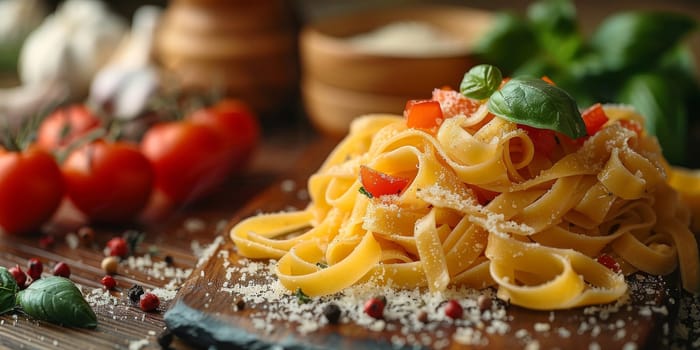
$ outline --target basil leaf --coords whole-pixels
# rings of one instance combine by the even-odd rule
[[[675,83],[654,74],[643,74],[632,77],[623,87],[618,101],[634,106],[645,119],[647,132],[657,136],[664,155],[672,164],[682,164],[685,159],[685,146],[687,126],[687,120],[682,97],[675,89]]]
[[[460,86],[460,92],[467,97],[481,100],[489,97],[499,88],[503,78],[500,70],[494,66],[486,64],[483,64],[472,67],[464,76]]]
[[[548,52],[549,56],[553,58],[558,62],[563,64],[571,59],[579,52],[583,45],[583,38],[579,32],[576,17],[576,10],[574,4],[568,0],[548,0],[536,2],[529,6],[527,10],[527,16],[534,30],[537,39],[541,47]]]
[[[601,54],[609,66],[614,69],[648,67],[656,63],[663,54],[678,44],[681,39],[695,28],[698,23],[692,18],[681,14],[660,12],[625,12],[608,18],[601,24],[593,35],[590,42],[592,48]]]
[[[97,326],[97,319],[95,313],[87,302],[83,297],[79,289],[68,279],[62,277],[52,276],[34,281],[31,285],[17,294],[17,301],[24,311],[32,317],[38,319],[69,327],[78,327],[93,328]]]
[[[513,14],[507,13],[500,13],[495,16],[493,25],[480,39],[475,45],[473,52],[480,61],[492,64],[498,67],[504,72],[511,73],[518,67],[533,56],[539,51],[538,44],[532,29],[525,20]]]
[[[3,267],[0,267],[0,314],[3,314],[12,310],[16,307],[16,295],[19,290],[19,288],[14,278],[7,268]]]
[[[494,93],[487,104],[490,112],[500,117],[513,122],[543,129],[548,129],[560,132],[575,139],[586,135],[586,128],[574,99],[562,89],[538,79],[524,78],[514,78],[504,85],[502,89]]]

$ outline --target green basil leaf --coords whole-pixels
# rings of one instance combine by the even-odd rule
[[[489,97],[499,88],[503,78],[500,70],[494,66],[486,64],[483,64],[472,67],[464,76],[460,86],[460,92],[467,97],[481,100]]]
[[[662,147],[663,154],[671,164],[682,164],[685,159],[685,146],[687,127],[687,119],[682,96],[675,89],[675,83],[654,74],[641,74],[631,78],[623,87],[619,97],[619,101],[634,106],[641,115],[645,118],[647,131],[657,137]]]
[[[17,294],[17,301],[24,311],[32,317],[38,319],[69,327],[78,327],[93,328],[97,326],[97,319],[95,313],[87,302],[83,297],[79,289],[68,279],[61,277],[52,276],[35,281],[28,287]]]
[[[601,54],[609,66],[614,69],[649,67],[656,63],[664,53],[678,44],[680,40],[695,28],[697,24],[696,20],[691,17],[676,13],[656,12],[624,12],[606,19],[592,36],[590,43],[592,48]]]
[[[536,54],[539,50],[538,44],[532,29],[525,20],[511,13],[500,13],[495,16],[493,25],[479,40],[475,45],[473,52],[482,62],[492,64],[500,68],[503,72],[512,73],[516,68]]]
[[[586,135],[586,128],[574,99],[565,91],[540,79],[522,78],[513,78],[498,91],[493,94],[489,101],[488,106],[489,111],[497,116],[516,123],[543,129],[555,130],[575,139]]]
[[[558,62],[562,64],[570,60],[580,51],[583,46],[583,38],[579,31],[576,15],[576,10],[574,4],[569,0],[548,0],[535,2],[527,8],[527,16],[533,28],[540,46],[553,58]]]
[[[7,268],[3,267],[0,267],[0,314],[3,314],[12,310],[16,307],[16,295],[19,290],[19,288],[14,278]]]

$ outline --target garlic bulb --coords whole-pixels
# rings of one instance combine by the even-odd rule
[[[125,25],[121,19],[110,12],[102,2],[91,0],[67,0],[56,12],[45,19],[41,26],[29,35],[20,53],[19,74],[23,84],[40,84],[52,81],[66,81],[70,88],[72,99],[84,96],[95,73],[111,56],[125,33]]]

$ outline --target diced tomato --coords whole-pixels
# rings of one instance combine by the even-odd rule
[[[445,118],[449,118],[459,114],[470,115],[478,109],[480,105],[478,101],[470,99],[466,97],[457,91],[450,89],[434,89],[432,95],[432,99],[439,102],[444,116]]]
[[[556,136],[553,130],[545,129],[541,129],[519,124],[518,127],[524,130],[528,135],[532,141],[536,152],[544,155],[548,157],[551,156],[554,150],[558,143]]]
[[[616,260],[611,256],[607,254],[603,253],[596,258],[596,261],[612,271],[616,273],[620,273],[622,270],[620,266]]]
[[[443,115],[440,104],[439,102],[431,100],[412,100],[407,103],[405,113],[407,120],[407,126],[411,128],[426,129],[430,130],[440,125],[443,120]]]
[[[621,126],[629,130],[633,131],[639,135],[642,133],[642,127],[637,121],[625,119],[620,119],[619,122]]]
[[[602,127],[608,120],[608,118],[603,109],[600,103],[596,103],[587,109],[582,113],[582,117],[585,124],[588,136],[591,136],[598,132]]]
[[[393,176],[373,169],[366,166],[360,166],[360,181],[365,190],[374,197],[379,197],[385,195],[391,195],[400,194],[403,189],[409,184],[410,180],[406,178]]]

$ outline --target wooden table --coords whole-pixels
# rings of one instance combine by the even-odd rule
[[[0,266],[10,267],[19,264],[26,272],[27,258],[38,257],[44,264],[44,276],[48,276],[54,263],[64,261],[71,267],[71,279],[82,287],[89,300],[99,299],[109,304],[93,307],[98,317],[98,326],[95,330],[67,328],[31,319],[20,313],[11,313],[0,316],[0,348],[21,349],[159,349],[157,338],[165,328],[163,317],[175,292],[165,293],[164,287],[170,283],[177,288],[184,280],[186,273],[196,266],[198,258],[192,246],[204,247],[213,243],[235,211],[254,195],[297,166],[297,160],[308,143],[316,137],[305,124],[299,127],[293,126],[283,133],[273,131],[267,134],[247,172],[235,177],[215,195],[195,205],[183,209],[157,224],[116,227],[96,227],[97,232],[94,244],[71,247],[72,230],[57,229],[54,247],[41,249],[39,235],[17,237],[4,235],[0,236]],[[95,297],[104,293],[99,280],[105,275],[99,264],[104,257],[103,248],[106,241],[115,236],[119,236],[129,228],[145,232],[145,238],[133,260],[135,266],[139,260],[147,266],[130,268],[127,260],[121,263],[119,272],[115,277],[118,283],[117,290],[110,293],[110,298]],[[144,312],[128,300],[126,290],[134,284],[139,284],[147,291],[154,289],[170,296],[163,298],[157,312]],[[149,270],[178,273],[179,277],[156,278]],[[172,348],[188,348],[181,342],[174,340]],[[164,261],[168,256],[172,258],[172,266],[166,266]]]

